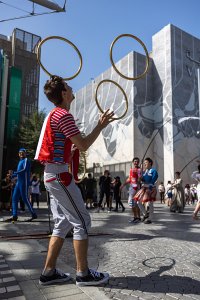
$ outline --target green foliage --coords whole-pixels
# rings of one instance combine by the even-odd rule
[[[33,160],[35,155],[35,153],[39,138],[41,130],[46,114],[44,110],[38,112],[37,111],[32,114],[32,116],[25,120],[21,125],[19,131],[19,142],[21,146],[26,148],[30,159]]]
[[[43,166],[38,162],[34,160],[34,158],[39,138],[43,123],[46,116],[46,114],[44,110],[41,111],[37,112],[38,111],[35,112],[21,124],[19,129],[18,138],[20,146],[26,148],[27,150],[28,158],[32,161],[31,165],[31,169],[32,173],[34,173],[38,174],[41,179],[43,175]]]

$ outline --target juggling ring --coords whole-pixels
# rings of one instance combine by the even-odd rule
[[[85,177],[86,173],[86,153],[85,151],[83,156],[84,158],[84,172],[81,179],[77,180],[75,180],[75,183],[79,183],[82,182]]]
[[[100,81],[98,85],[97,86],[95,95],[95,99],[98,109],[102,112],[100,113],[104,113],[104,112],[100,105],[99,104],[97,97],[97,93],[99,88],[102,83],[109,82],[115,84],[122,92],[125,98],[126,106],[125,111],[120,117],[112,118],[112,120],[117,120],[121,119],[126,115],[128,108],[128,101],[127,96],[124,90],[118,83],[114,81],[109,79],[105,79],[105,80]]]
[[[137,37],[131,34],[122,34],[118,36],[117,36],[113,42],[112,43],[110,49],[110,60],[112,65],[114,69],[119,75],[125,79],[130,80],[136,80],[141,78],[145,76],[145,75],[148,71],[149,67],[149,57],[147,49],[144,43]],[[130,77],[126,76],[119,71],[116,66],[113,60],[113,53],[112,55],[114,44],[122,37],[130,37],[136,40],[140,43],[144,50],[146,55],[146,64],[145,69],[143,73],[135,77]]]
[[[69,77],[66,77],[62,79],[66,81],[74,78],[80,73],[82,66],[82,56],[79,50],[78,49],[72,42],[65,38],[58,36],[50,36],[46,38],[42,40],[41,40],[37,47],[37,51],[36,52],[37,56],[37,60],[40,66],[44,71],[47,74],[51,77],[54,74],[49,73],[42,63],[40,58],[41,56],[41,46],[47,41],[53,39],[58,39],[63,41],[67,43],[73,47],[77,53],[80,59],[80,65],[78,70],[73,76]]]

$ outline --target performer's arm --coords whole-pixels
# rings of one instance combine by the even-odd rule
[[[16,175],[20,173],[20,174],[23,173],[27,172],[27,171],[29,167],[28,160],[26,157],[23,162],[23,169],[22,169],[13,173],[15,174],[16,174]]]
[[[129,176],[126,181],[120,186],[120,190],[122,190],[128,183],[129,185],[131,181]]]
[[[154,168],[152,171],[151,183],[149,185],[149,189],[152,190],[153,185],[154,185],[158,178],[158,174],[156,170]]]

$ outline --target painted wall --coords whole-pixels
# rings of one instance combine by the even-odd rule
[[[97,123],[99,112],[94,97],[97,85],[102,79],[111,79],[116,81],[124,88],[129,100],[128,112],[123,119],[112,123],[106,128],[88,152],[88,168],[94,163],[101,163],[105,165],[131,161],[135,155],[141,158],[149,156],[155,161],[154,166],[158,169],[160,181],[174,180],[174,171],[180,171],[188,164],[181,174],[185,183],[192,183],[190,175],[197,167],[197,161],[192,159],[200,154],[200,119],[188,119],[188,117],[200,117],[200,102],[198,94],[199,89],[197,71],[200,66],[200,40],[174,26],[169,24],[152,37],[152,51],[150,55],[150,67],[147,75],[142,79],[135,81],[126,80],[120,77],[111,67],[76,93],[76,99],[71,110],[87,135]],[[125,109],[122,93],[114,84],[103,84],[98,91],[99,103],[103,110],[109,108],[114,110],[119,117]],[[117,63],[117,67],[126,75],[135,75],[143,72],[145,65],[145,56],[139,53],[131,52]]]

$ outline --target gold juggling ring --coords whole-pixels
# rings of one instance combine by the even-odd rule
[[[105,80],[100,81],[98,85],[97,86],[95,94],[95,99],[98,109],[102,112],[100,113],[104,113],[104,112],[100,105],[98,101],[97,93],[100,86],[102,84],[106,82],[109,82],[114,84],[120,89],[123,94],[125,98],[126,106],[124,113],[119,117],[115,117],[115,119],[113,116],[112,120],[118,120],[123,118],[126,114],[128,110],[128,101],[127,96],[124,90],[118,83],[114,81],[109,79],[105,79]]]
[[[122,34],[118,36],[117,36],[112,43],[110,49],[110,60],[112,65],[114,69],[119,75],[125,79],[130,80],[136,80],[142,78],[148,72],[149,66],[149,57],[147,49],[145,45],[138,37],[131,34]],[[134,77],[130,77],[126,76],[119,71],[116,66],[113,60],[113,56],[112,51],[113,53],[113,48],[116,42],[123,37],[130,37],[134,39],[140,43],[144,50],[146,55],[146,64],[145,69],[143,73],[139,75]]]
[[[79,50],[72,42],[65,38],[60,36],[49,36],[40,41],[39,45],[38,43],[36,54],[37,54],[37,60],[40,66],[44,71],[47,74],[51,77],[54,74],[52,74],[46,69],[42,63],[40,57],[41,59],[41,46],[47,41],[53,39],[58,39],[63,41],[67,43],[73,47],[77,53],[80,59],[80,65],[77,72],[72,76],[70,77],[66,77],[62,79],[67,80],[65,81],[70,80],[74,78],[80,73],[82,66],[82,56]]]

